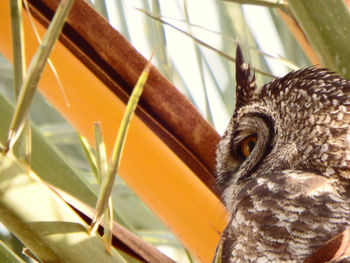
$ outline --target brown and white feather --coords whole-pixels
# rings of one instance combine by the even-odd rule
[[[312,67],[292,72],[261,87],[257,87],[248,65],[244,63],[242,53],[238,46],[236,68],[236,107],[232,118],[218,146],[217,153],[217,182],[230,215],[230,220],[222,236],[222,262],[302,262],[328,240],[350,226],[350,82],[327,70]],[[255,145],[247,159],[237,155],[237,148],[243,139],[252,134],[258,138]]]

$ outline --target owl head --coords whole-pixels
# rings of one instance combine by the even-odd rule
[[[282,172],[288,170],[310,171],[335,180],[346,180],[350,178],[350,96],[350,82],[325,69],[312,67],[292,72],[281,78],[277,78],[259,88],[248,65],[244,61],[240,47],[237,44],[236,59],[236,94],[234,114],[218,146],[217,153],[217,180],[219,189],[223,191],[223,198],[229,210],[235,197],[250,179],[273,172]]]

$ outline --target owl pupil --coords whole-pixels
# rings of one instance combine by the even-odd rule
[[[238,154],[244,159],[248,157],[253,150],[255,146],[257,137],[255,136],[257,135],[252,135],[244,139],[240,144],[240,146],[238,150]]]
[[[253,148],[254,150],[255,144],[256,142],[252,140],[251,139],[248,143],[249,152],[252,152]]]

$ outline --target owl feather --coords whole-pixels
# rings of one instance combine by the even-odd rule
[[[231,120],[217,148],[217,183],[222,192],[222,198],[230,215],[228,224],[222,235],[220,242],[222,246],[221,262],[303,262],[328,240],[350,227],[350,96],[350,82],[327,69],[310,67],[292,72],[281,78],[277,78],[261,87],[257,87],[254,75],[244,61],[241,49],[237,45],[236,60],[236,106]],[[347,262],[344,257],[341,262]]]

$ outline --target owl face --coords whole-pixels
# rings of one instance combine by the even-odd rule
[[[350,176],[350,82],[324,69],[308,68],[292,72],[261,87],[257,87],[254,76],[250,72],[249,66],[243,62],[241,50],[237,46],[236,63],[236,107],[232,118],[218,146],[217,153],[217,183],[223,194],[223,199],[231,217],[230,222],[223,235],[224,258],[233,262],[239,259],[240,251],[249,258],[249,250],[260,260],[259,253],[267,260],[291,261],[293,256],[282,258],[267,257],[274,251],[284,255],[294,253],[293,257],[299,260],[342,229],[348,223],[349,209],[348,201],[350,195],[347,187]],[[341,212],[329,208],[336,204],[342,204]],[[336,214],[340,220],[324,226]],[[319,224],[322,233],[315,236],[313,234]],[[312,235],[314,242],[309,242]]]
[[[224,201],[226,194],[232,200],[232,188],[245,183],[257,174],[280,170],[290,169],[311,170],[327,177],[338,175],[349,179],[350,155],[350,96],[350,81],[343,79],[324,69],[309,68],[289,73],[285,77],[276,79],[260,88],[258,88],[247,64],[243,62],[242,54],[238,46],[236,58],[236,106],[234,114],[219,144],[217,152],[217,168],[219,188],[224,191]]]

